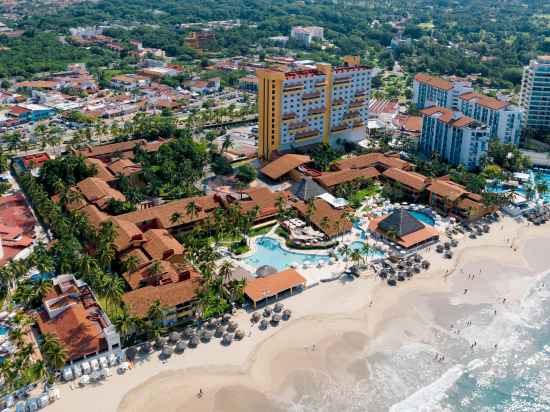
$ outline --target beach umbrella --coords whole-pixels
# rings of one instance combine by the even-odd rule
[[[458,245],[458,241],[456,239],[452,239],[451,242],[451,246],[453,247],[457,247]]]
[[[406,272],[402,271],[399,271],[397,275],[397,280],[399,281],[403,281],[405,280]]]
[[[427,269],[430,267],[430,262],[427,260],[423,260],[421,266],[422,264],[422,268]]]
[[[451,251],[447,251],[444,256],[445,256],[445,258],[451,259],[453,256],[453,252]]]
[[[187,346],[186,342],[185,341],[181,341],[176,344],[175,349],[176,353],[183,353],[185,350]]]
[[[223,344],[227,345],[231,344],[232,340],[233,340],[233,336],[231,334],[227,333],[226,332],[223,336],[222,341]]]
[[[244,333],[241,329],[237,329],[235,332],[235,336],[234,336],[236,340],[240,340],[244,338]]]
[[[263,312],[263,316],[266,317],[270,317],[272,313],[272,311],[270,307],[265,307]]]
[[[215,334],[213,334],[217,337],[221,337],[224,334],[225,330],[226,329],[222,326],[218,326],[215,331]]]
[[[259,312],[254,312],[251,317],[251,321],[254,323],[258,322],[261,318],[261,316]]]
[[[175,344],[180,340],[181,336],[179,333],[174,331],[170,333],[169,338],[170,343]]]
[[[420,263],[422,261],[422,257],[418,254],[415,254],[413,257],[414,261],[418,263]]]
[[[436,252],[441,253],[443,252],[443,246],[440,244],[439,243],[436,247]]]
[[[281,303],[276,303],[274,306],[274,311],[278,313],[282,311],[284,307],[285,306]]]
[[[136,357],[137,351],[135,347],[131,347],[127,349],[126,350],[126,358],[130,361],[134,361],[135,357]]]
[[[266,329],[268,326],[268,321],[266,319],[262,319],[259,325],[259,328],[262,329]]]
[[[413,271],[418,274],[419,273],[421,272],[421,268],[419,264],[415,264],[413,267]]]
[[[259,277],[265,277],[271,275],[272,275],[278,272],[277,269],[272,266],[267,265],[263,265],[256,270],[256,276]]]
[[[275,314],[273,315],[271,320],[272,324],[277,325],[281,320],[281,316],[279,314]]]
[[[161,356],[164,358],[168,358],[173,354],[173,350],[171,346],[165,345],[162,349]]]
[[[208,342],[210,341],[212,337],[212,333],[207,331],[204,331],[201,336],[201,340],[204,342]]]
[[[283,312],[283,316],[281,317],[285,320],[288,320],[291,316],[292,313],[290,309],[285,309]]]
[[[231,321],[228,323],[227,330],[229,332],[233,332],[237,329],[238,325],[235,321]]]
[[[222,318],[222,322],[225,324],[227,324],[231,319],[231,315],[229,314],[224,314]]]
[[[413,271],[410,269],[409,269],[405,271],[407,277],[409,278],[413,276]]]
[[[167,339],[163,337],[157,337],[155,341],[155,346],[157,350],[161,350],[163,346],[167,343]]]
[[[393,286],[395,286],[397,282],[396,283],[396,278],[395,276],[392,276],[388,277],[387,281],[388,285]]]
[[[185,328],[183,332],[183,338],[186,339],[190,339],[192,335],[193,337],[194,332],[193,328],[192,328],[188,326],[188,327]]]
[[[189,339],[189,347],[194,348],[198,346],[199,342],[198,336],[194,335]]]
[[[389,273],[385,270],[381,270],[379,273],[379,276],[382,278],[387,278],[388,274]]]
[[[445,250],[449,250],[451,246],[450,242],[445,242],[444,244],[444,248]]]
[[[151,343],[147,341],[148,342],[145,342],[141,345],[140,350],[142,353],[147,354],[151,352]]]

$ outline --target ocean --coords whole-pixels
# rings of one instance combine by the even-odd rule
[[[291,412],[342,412],[346,411],[435,412],[444,411],[485,412],[500,411],[529,412],[550,411],[550,270],[528,280],[531,284],[521,300],[516,304],[496,302],[492,305],[479,305],[469,312],[467,318],[460,319],[453,325],[455,333],[444,328],[434,328],[430,339],[423,340],[419,343],[406,343],[395,351],[374,354],[358,361],[364,370],[363,379],[348,379],[334,378],[333,374],[313,373],[303,379],[307,382],[297,399],[285,409]],[[445,360],[439,361],[435,354],[444,354]]]

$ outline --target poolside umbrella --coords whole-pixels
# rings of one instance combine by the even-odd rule
[[[268,321],[266,319],[262,319],[259,325],[259,328],[262,329],[266,329],[268,326]]]
[[[137,349],[135,347],[131,347],[127,349],[125,353],[126,353],[126,357],[129,361],[133,361],[135,358],[137,353]]]
[[[186,339],[190,339],[194,332],[193,328],[189,327],[186,327],[183,333],[183,338]]]
[[[171,346],[165,345],[162,350],[161,355],[164,358],[168,358],[173,354],[173,350]]]
[[[163,337],[158,337],[155,341],[155,345],[157,349],[157,350],[161,350],[163,346],[167,343],[167,339]]]
[[[436,247],[436,251],[439,253],[442,253],[443,251],[443,246],[440,244],[439,243]]]
[[[418,274],[419,273],[421,272],[421,268],[419,264],[415,264],[413,267],[413,271]]]
[[[283,316],[281,317],[285,320],[288,320],[291,316],[292,313],[290,309],[285,309],[283,312]]]
[[[423,270],[424,269],[428,269],[430,266],[430,262],[427,260],[423,260],[421,265],[422,265]]]
[[[274,311],[278,313],[282,311],[284,307],[285,306],[281,303],[276,303],[274,306]]]
[[[204,342],[208,342],[210,341],[212,337],[212,333],[207,331],[204,331],[201,336],[202,341]]]
[[[256,313],[253,313],[251,317],[251,321],[254,323],[258,322],[260,320],[261,316],[259,312],[254,312]]]
[[[235,336],[234,336],[236,340],[240,340],[244,338],[244,333],[241,329],[237,329],[235,332]]]
[[[450,243],[451,242],[445,242],[444,244],[444,248],[445,250],[449,250],[451,246]]]
[[[405,262],[406,266],[411,267],[413,265],[413,261],[412,260],[408,260]]]
[[[490,229],[490,227],[486,224],[484,224],[483,227],[483,231],[486,233],[488,233]]]
[[[275,314],[273,315],[271,320],[272,324],[277,325],[281,320],[281,316],[279,314]]]
[[[226,332],[223,336],[222,341],[223,344],[227,345],[231,344],[232,340],[233,340],[233,336],[231,334],[227,333]]]
[[[224,314],[222,320],[223,323],[227,324],[231,319],[231,315],[229,314]]]
[[[143,354],[147,354],[151,352],[151,343],[147,341],[142,344],[140,350]]]
[[[187,346],[194,348],[198,346],[199,342],[198,336],[194,335],[189,339],[189,345]]]
[[[186,342],[182,341],[181,341],[176,344],[175,349],[176,353],[183,353],[185,350],[187,346]]]
[[[221,337],[224,334],[225,330],[226,329],[222,326],[218,326],[216,329],[215,334],[213,334],[217,337]]]
[[[174,331],[170,333],[169,338],[170,343],[175,344],[179,341],[181,336],[180,335],[179,333]]]
[[[229,332],[233,332],[237,329],[238,325],[235,321],[231,321],[228,323],[227,330]]]
[[[271,308],[267,307],[266,307],[263,312],[263,316],[266,317],[267,317],[271,316],[272,312]]]
[[[422,257],[418,254],[415,254],[413,258],[415,262],[420,263],[422,261]]]
[[[272,275],[278,272],[277,269],[272,266],[267,265],[263,265],[256,270],[256,276],[259,277],[265,277],[271,275]]]
[[[382,278],[387,278],[388,274],[389,273],[385,270],[381,270],[379,273],[379,276]]]

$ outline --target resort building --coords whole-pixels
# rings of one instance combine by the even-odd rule
[[[256,76],[245,76],[240,78],[239,81],[239,88],[250,92],[257,92],[258,88],[258,80]]]
[[[363,169],[348,169],[331,172],[326,172],[315,178],[316,182],[327,191],[334,193],[339,186],[354,181],[362,182],[366,185],[369,180],[379,177],[380,173],[375,167],[370,167]]]
[[[81,193],[83,199],[66,204],[69,209],[79,209],[87,204],[87,203],[96,205],[99,209],[103,210],[107,208],[111,200],[122,201],[126,200],[125,196],[117,190],[111,187],[102,179],[95,177],[89,177],[78,183],[72,190],[76,190]]]
[[[304,166],[313,161],[308,155],[290,154],[285,154],[273,160],[264,166],[260,171],[264,175],[273,180],[277,181],[289,178],[296,181],[301,179],[302,175],[301,169],[303,170]]]
[[[394,188],[401,190],[406,197],[416,202],[421,198],[430,181],[430,179],[421,174],[396,168],[390,168],[382,173],[383,180],[392,184]]]
[[[314,26],[304,27],[300,26],[296,26],[291,28],[290,38],[298,43],[304,47],[309,48],[314,40],[323,41],[324,39],[324,30],[322,27]]]
[[[540,56],[530,61],[529,65],[524,68],[522,83],[521,88],[520,103],[524,113],[524,126],[530,128],[546,130],[550,130],[550,55],[545,56]]]
[[[59,275],[53,279],[53,287],[45,296],[42,302],[43,308],[36,315],[36,321],[39,329],[42,334],[48,333],[56,336],[67,351],[68,361],[72,362],[80,360],[88,356],[92,356],[102,353],[114,352],[120,349],[120,337],[115,328],[99,304],[90,287],[84,282],[71,275]]]
[[[295,148],[319,143],[336,144],[346,141],[357,142],[365,138],[368,118],[368,102],[370,93],[372,73],[368,67],[358,65],[356,60],[349,59],[353,65],[336,67],[326,64],[317,64],[316,68],[287,72],[265,69],[257,69],[258,87],[259,128],[258,157],[269,161],[274,151],[287,151]]]
[[[471,83],[463,80],[450,80],[424,73],[418,73],[415,77],[413,83],[413,96],[412,100],[418,109],[423,109],[430,106],[438,106],[457,110],[459,103],[458,97],[462,94],[473,91]]]
[[[441,177],[443,178],[433,179],[427,187],[429,205],[445,215],[452,216],[464,220],[474,220],[494,211],[494,208],[488,207],[484,205],[482,196],[470,192],[463,186],[457,183],[453,182],[447,177]]]
[[[292,204],[300,216],[331,239],[349,232],[352,228],[352,222],[347,216],[346,209],[335,207],[321,197],[318,197],[309,203],[302,201],[297,202]]]
[[[138,147],[147,152],[156,152],[160,146],[170,140],[160,140],[152,142],[148,142],[143,139],[136,139],[122,142],[96,146],[90,146],[83,149],[73,151],[75,155],[82,156],[86,158],[95,158],[108,163],[112,160],[122,159],[120,158],[133,159],[134,157],[134,149]]]
[[[444,160],[454,165],[462,164],[469,170],[479,167],[482,157],[487,153],[490,136],[490,129],[484,124],[457,111],[441,107],[430,107],[422,111],[423,117],[422,133],[420,138],[419,147],[420,151],[430,157],[435,152]]]
[[[400,209],[388,215],[376,218],[370,221],[369,226],[369,230],[373,233],[381,237],[391,241],[408,250],[431,243],[439,241],[439,232],[432,226],[426,225],[415,218],[407,210]]]
[[[287,202],[290,196],[288,192],[284,191],[278,192],[274,192],[265,187],[258,187],[244,190],[235,193],[226,195],[224,198],[220,198],[221,203],[224,207],[228,207],[234,205],[238,207],[242,214],[249,213],[256,213],[255,224],[259,224],[276,219],[279,213],[279,203],[282,202],[282,207],[287,208]]]
[[[363,169],[373,167],[377,169],[380,173],[390,168],[396,168],[404,170],[413,170],[413,164],[401,159],[397,153],[388,153],[384,154],[380,153],[369,153],[363,155],[352,157],[335,162],[333,166],[334,170]]]
[[[490,128],[490,137],[497,138],[504,144],[508,144],[519,145],[521,134],[522,111],[519,108],[510,104],[509,102],[500,100],[474,92],[468,92],[459,96],[458,110],[464,114],[486,125]]]
[[[268,302],[270,298],[277,298],[286,292],[293,293],[294,291],[304,289],[306,285],[306,279],[302,276],[294,269],[287,269],[287,270],[263,277],[255,278],[247,281],[244,291],[245,296],[253,303],[255,309],[258,303],[264,301]]]

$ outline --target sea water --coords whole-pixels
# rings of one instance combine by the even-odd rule
[[[457,335],[441,328],[434,330],[434,338],[422,343],[406,343],[395,351],[371,355],[364,360],[368,372],[365,378],[346,381],[335,379],[329,373],[312,375],[309,390],[285,409],[292,412],[373,411],[407,412],[464,411],[488,412],[497,411],[514,411],[529,412],[550,411],[550,270],[530,279],[531,285],[519,303],[483,305],[457,322],[456,329],[471,319],[471,326],[461,328]],[[441,362],[434,359],[434,353],[445,353],[445,360]],[[469,347],[475,341],[476,347]]]

